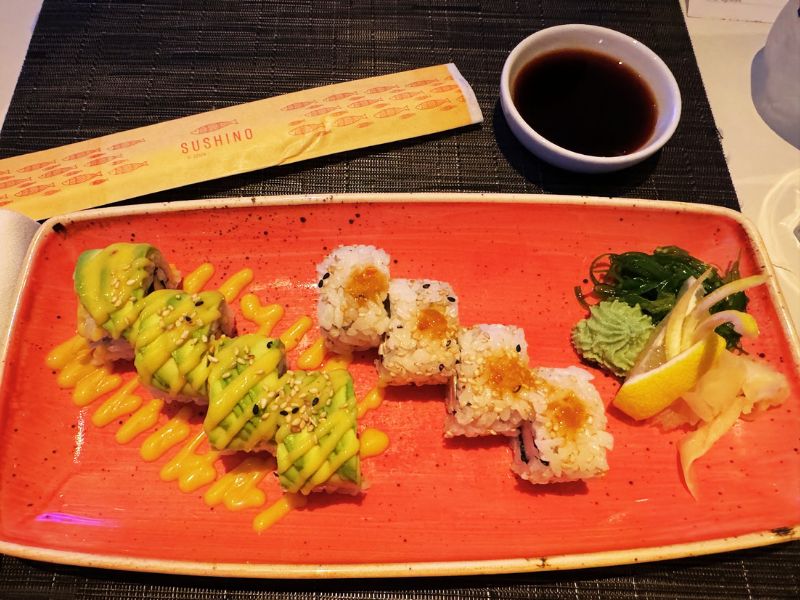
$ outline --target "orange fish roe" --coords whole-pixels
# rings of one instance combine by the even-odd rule
[[[589,415],[583,403],[577,397],[574,392],[567,390],[560,390],[560,393],[548,402],[548,410],[551,415],[551,428],[553,433],[563,438],[574,438],[586,425],[589,421]]]
[[[376,302],[380,300],[381,296],[385,294],[388,289],[388,280],[385,274],[374,266],[370,265],[356,270],[350,275],[344,290],[360,304],[364,304],[370,301]]]
[[[417,321],[417,330],[419,333],[435,339],[440,339],[446,336],[448,328],[448,322],[441,309],[434,307],[426,307],[420,311]]]

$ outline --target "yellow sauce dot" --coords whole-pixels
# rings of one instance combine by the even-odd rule
[[[292,510],[304,507],[307,502],[307,498],[300,494],[286,494],[265,510],[255,517],[253,524],[253,528],[257,533],[261,533],[273,525],[282,518],[289,514]]]
[[[91,420],[94,425],[101,428],[107,425],[114,420],[121,416],[129,414],[136,410],[141,406],[142,400],[140,396],[131,393],[139,386],[139,379],[135,377],[124,384],[119,390],[104,401],[96,410],[93,414]]]
[[[372,428],[368,428],[360,435],[360,447],[359,454],[362,459],[376,456],[384,452],[389,447],[389,439],[385,432]]]
[[[88,349],[88,344],[85,338],[76,335],[57,346],[47,354],[45,361],[48,368],[55,370],[59,370],[65,367],[67,363],[71,361],[80,350]]]
[[[204,287],[214,274],[214,266],[210,263],[203,263],[193,271],[183,278],[183,290],[191,294],[197,293]]]
[[[270,461],[260,456],[250,456],[232,470],[217,481],[204,495],[204,500],[210,507],[222,504],[229,510],[235,511],[263,505],[266,500],[266,496],[263,491],[256,487],[270,469]]]
[[[118,443],[123,444],[127,444],[142,432],[152,427],[157,423],[160,412],[164,405],[164,401],[160,399],[153,399],[147,404],[136,411],[120,428],[116,433],[115,438]]]
[[[77,385],[78,381],[97,368],[92,362],[92,354],[90,349],[87,347],[77,351],[77,352],[61,369],[57,377],[56,382],[58,386],[64,389],[73,388]]]
[[[121,384],[122,380],[121,376],[109,373],[106,368],[96,367],[81,378],[77,383],[73,392],[73,400],[76,405],[81,406],[86,406],[99,397],[104,394],[113,391]]]
[[[312,320],[307,316],[302,316],[285,331],[281,334],[280,339],[284,343],[287,352],[290,351],[296,347],[302,338],[309,330],[313,324]]]
[[[378,408],[381,404],[384,398],[384,387],[378,386],[369,391],[362,401],[357,404],[357,417],[361,419],[367,411]]]
[[[297,363],[298,368],[305,370],[313,370],[319,368],[323,361],[325,356],[325,344],[323,338],[318,338],[307,348],[302,352],[298,358]]]
[[[352,362],[352,355],[332,355],[327,359],[322,367],[323,371],[339,370],[341,369],[346,370]]]
[[[231,303],[253,279],[253,272],[250,268],[245,268],[232,275],[220,286],[219,290],[223,295],[227,302]]]
[[[171,481],[178,480],[179,489],[186,494],[212,482],[216,479],[217,473],[213,464],[220,456],[219,452],[211,450],[201,455],[195,454],[197,448],[206,438],[205,431],[201,431],[177,453],[160,471],[160,478],[164,481]]]
[[[284,308],[279,304],[272,304],[263,306],[255,294],[245,294],[240,301],[240,307],[244,318],[259,325],[258,333],[264,335],[269,335],[274,327],[284,314]]]
[[[193,412],[191,407],[183,406],[176,415],[157,430],[149,435],[143,443],[140,449],[140,455],[146,461],[151,462],[158,459],[171,448],[184,440],[190,434],[190,429],[188,421],[191,417]]]

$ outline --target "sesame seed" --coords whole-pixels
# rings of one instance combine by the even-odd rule
[[[423,290],[424,289],[426,289],[430,288],[431,283],[426,283],[422,285]]]
[[[298,406],[296,406],[291,409],[292,414],[295,414],[300,410]]]
[[[319,280],[318,285],[319,288],[322,288],[324,284],[324,280],[320,279],[322,280]]]
[[[225,379],[229,378],[231,376],[231,372],[230,371],[226,371],[226,372],[222,374],[222,378]]]
[[[440,363],[438,366],[438,368],[440,372],[444,370],[445,366],[445,365]]]
[[[456,302],[456,298],[452,296],[447,296],[447,300],[450,302]]]
[[[239,356],[236,360],[237,365],[238,364],[242,364],[242,365],[246,364],[246,360],[240,357]]]
[[[316,406],[319,402],[319,397],[314,397],[312,401],[312,406]]]
[[[268,349],[272,348],[272,343],[273,345],[272,341],[268,341],[266,345],[266,346]]]
[[[204,303],[203,299],[198,301],[197,301],[193,304],[197,307],[202,306]]]
[[[210,355],[209,355],[208,358],[209,361],[213,363],[216,363],[220,361],[215,357]]]
[[[322,279],[324,280],[328,279],[331,275],[329,272],[327,272],[323,275]]]
[[[288,416],[289,412],[285,410],[281,410],[279,414],[283,416]]]
[[[260,407],[258,404],[254,404],[252,408],[252,411],[254,416],[258,416],[260,411]]]
[[[516,348],[516,352],[521,352],[521,345],[519,344],[517,344],[515,350]]]
[[[126,285],[130,286],[135,284],[136,282],[136,280],[134,279],[129,279],[126,281]]]
[[[208,343],[209,339],[207,335],[203,335],[201,339],[202,339],[202,342],[207,343]]]

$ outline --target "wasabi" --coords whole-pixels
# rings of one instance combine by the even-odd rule
[[[639,306],[631,306],[620,300],[610,300],[590,307],[590,317],[579,322],[572,331],[572,342],[579,354],[585,359],[598,364],[619,376],[625,376],[633,366],[638,355],[642,351],[654,329],[652,319],[643,313]]]

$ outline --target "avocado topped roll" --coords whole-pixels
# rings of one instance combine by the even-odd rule
[[[328,372],[293,372],[284,387],[286,395],[280,400],[279,415],[286,411],[291,418],[276,435],[279,483],[286,492],[307,494],[320,491],[356,494],[361,491],[361,478],[359,453],[360,445],[357,433],[357,409],[351,376],[346,370],[336,370]]]
[[[99,357],[111,360],[133,358],[133,350],[126,340],[128,330],[137,318],[142,307],[143,297],[156,290],[176,287],[179,279],[157,248],[145,243],[114,243],[103,249],[87,250],[79,256],[73,276],[74,288],[78,298],[78,333],[89,341],[98,351]]]
[[[168,400],[191,401],[206,404],[207,381],[211,367],[215,360],[214,353],[221,337],[235,334],[234,318],[221,293],[217,291],[205,291],[193,294],[178,290],[159,290],[144,298],[138,319],[130,329],[128,337],[135,351],[134,364],[141,380],[158,396]]]
[[[274,437],[281,423],[281,415],[276,411],[267,411],[268,405],[277,395],[283,385],[286,366],[283,342],[257,334],[250,334],[230,339],[223,339],[218,345],[208,380],[209,407],[204,422],[210,445],[217,450],[269,450],[274,452]]]

